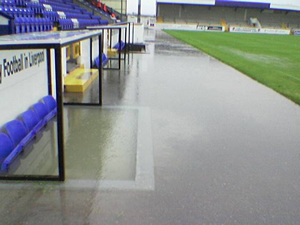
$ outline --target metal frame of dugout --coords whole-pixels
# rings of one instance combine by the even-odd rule
[[[46,50],[47,60],[48,90],[48,94],[52,94],[51,54],[51,50],[54,49],[55,65],[56,101],[57,101],[57,140],[58,162],[58,175],[0,175],[0,180],[21,180],[54,181],[65,181],[64,143],[63,110],[64,105],[63,101],[62,66],[62,48],[70,44],[88,39],[92,42],[92,38],[97,36],[99,40],[99,47],[98,51],[99,55],[102,55],[102,31],[96,30],[94,31],[82,30],[80,31],[72,31],[50,32],[13,35],[0,37],[0,51],[15,50],[23,50],[44,49]],[[102,106],[102,68],[100,63],[100,68],[98,69],[99,75],[99,104],[77,103],[68,103],[68,105],[81,105]],[[92,57],[92,49],[90,49],[90,57]],[[90,60],[91,64],[92,69],[92,60]]]
[[[121,68],[121,60],[126,60],[126,54],[129,53],[127,47],[127,22],[126,24],[122,23],[121,25],[105,26],[91,26],[85,27],[89,30],[100,30],[104,31],[105,30],[109,30],[111,34],[112,32],[112,30],[118,30],[118,40],[119,46],[121,45],[122,31],[122,29],[124,29],[125,35],[125,44],[124,53],[124,57],[121,57],[122,52],[119,49],[118,52],[118,57],[116,58],[108,57],[109,60],[118,60],[118,67],[116,68],[108,67],[110,68],[103,68],[103,70],[120,70]],[[112,35],[110,35],[110,41],[109,39],[110,47],[112,44]],[[102,53],[100,59],[100,64],[102,64]],[[102,38],[102,47],[103,45],[103,36]]]

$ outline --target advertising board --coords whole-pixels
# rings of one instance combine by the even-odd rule
[[[258,29],[256,28],[240,27],[230,27],[229,31],[231,32],[244,33],[258,33]]]
[[[300,30],[295,30],[293,31],[294,35],[299,36],[300,36]]]
[[[0,94],[1,98],[0,105],[1,112],[0,123],[0,127],[6,122],[16,118],[19,114],[28,109],[29,106],[38,101],[44,96],[48,94],[48,89],[47,62],[46,52],[43,48],[38,50],[22,50],[0,51]]]
[[[224,27],[222,26],[207,26],[206,29],[208,31],[220,31],[218,32],[223,31]]]
[[[252,33],[269,34],[287,35],[289,35],[291,31],[288,29],[278,29],[264,28],[260,28],[242,27],[230,27],[229,31],[231,32],[240,33]]]
[[[198,31],[206,31],[219,32],[223,32],[225,31],[225,27],[221,26],[210,26],[198,24],[171,24],[161,23],[157,23],[155,27],[151,29],[155,29],[162,30],[162,29],[169,30],[181,30]]]

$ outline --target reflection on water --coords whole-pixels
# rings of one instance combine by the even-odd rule
[[[65,156],[66,178],[72,179],[121,180],[135,180],[136,170],[136,161],[137,141],[138,111],[134,109],[102,108],[98,107],[72,106],[68,106],[64,108],[64,120]],[[38,138],[25,148],[24,152],[20,154],[10,167],[6,174],[23,175],[58,175],[57,133],[57,125],[56,121],[48,124],[46,128],[41,133]]]
[[[128,110],[112,109],[93,107],[82,107],[69,106],[65,108],[65,149],[66,175],[67,179],[90,179],[121,180],[134,180],[135,178],[137,139],[137,116],[138,112],[135,110]]]
[[[64,103],[92,103],[96,104],[99,103],[99,77],[97,77],[87,88],[84,92],[64,92]]]

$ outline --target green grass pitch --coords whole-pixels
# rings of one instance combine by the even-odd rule
[[[202,32],[183,31],[165,31],[170,35],[191,45],[227,64],[235,68],[243,73],[283,95],[300,105],[300,36],[289,36],[273,35],[251,34],[223,33]]]

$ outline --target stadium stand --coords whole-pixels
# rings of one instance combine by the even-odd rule
[[[73,2],[73,0],[39,0],[35,1],[21,0],[0,0],[0,17],[2,17],[9,21],[6,26],[1,25],[1,34],[25,33],[32,32],[50,31],[55,28],[59,30],[84,29],[87,26],[95,26],[108,24],[109,20],[103,18],[98,14],[96,16],[93,10],[88,11],[88,10]],[[106,7],[103,9],[99,9],[105,16],[111,18],[113,13],[111,8]],[[98,9],[91,4],[91,8]]]
[[[187,5],[179,4],[158,4],[158,21],[165,23],[192,24],[196,23],[206,25],[221,25],[224,21],[228,26],[232,26],[251,27],[250,18],[257,18],[261,25],[261,27],[279,28],[283,28],[285,23],[287,28],[300,28],[300,13],[291,11],[279,10],[275,10],[256,8],[227,7],[213,6]]]
[[[73,0],[79,5],[83,8],[94,13],[94,15],[97,15],[103,18],[109,22],[110,23],[114,23],[120,21],[120,14],[111,8],[100,2],[94,1],[94,0],[90,2],[89,1],[81,0]]]

